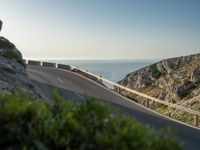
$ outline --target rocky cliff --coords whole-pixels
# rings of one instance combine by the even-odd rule
[[[17,89],[24,92],[27,92],[34,95],[38,97],[40,97],[37,91],[34,86],[33,86],[31,81],[28,77],[26,70],[25,65],[23,62],[22,56],[20,52],[15,46],[15,45],[5,38],[4,37],[0,37],[0,89],[1,93],[3,91],[7,93],[11,94]]]
[[[175,103],[179,103],[186,106],[192,107],[197,110],[200,110],[200,99],[197,97],[200,97],[200,54],[193,55],[185,56],[163,60],[149,66],[145,67],[133,72],[128,74],[128,75],[118,83],[125,86],[147,94],[160,99]]]

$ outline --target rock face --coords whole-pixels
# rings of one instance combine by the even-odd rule
[[[5,91],[11,94],[17,89],[19,89],[22,91],[27,92],[36,96],[39,96],[37,91],[32,84],[30,79],[28,77],[25,66],[23,63],[22,58],[22,56],[20,52],[15,46],[15,45],[10,42],[10,41],[3,37],[0,37],[0,91]]]
[[[151,65],[138,70],[128,74],[125,78],[118,82],[118,83],[127,87],[131,88],[158,98],[164,100],[175,103],[179,102],[180,103],[186,100],[190,100],[198,96],[200,96],[200,54],[194,54],[196,55],[185,56],[174,58],[163,60]]]
[[[3,23],[0,19],[0,31],[1,31]]]

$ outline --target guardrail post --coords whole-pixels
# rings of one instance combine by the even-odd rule
[[[195,126],[199,126],[199,116],[198,115],[194,115],[194,124]]]
[[[156,105],[156,102],[154,100],[153,103],[153,109]]]
[[[89,78],[88,71],[89,70],[86,70],[87,74],[86,72],[85,77]]]
[[[146,107],[150,108],[149,107],[149,101],[151,100],[147,99],[146,100]]]
[[[100,84],[103,84],[101,77],[103,76],[100,76],[100,80],[99,78]]]
[[[121,94],[120,93],[121,91],[119,87],[117,87],[117,93]]]

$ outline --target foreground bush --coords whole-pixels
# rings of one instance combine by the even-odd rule
[[[107,105],[98,102],[90,98],[79,104],[64,100],[56,94],[53,95],[53,99],[57,102],[57,105],[51,106],[26,94],[16,93],[16,94],[8,96],[1,94],[0,97],[0,149],[38,149],[42,150],[51,149],[124,149],[147,150],[179,150],[180,148],[175,141],[170,135],[161,133],[155,133],[153,129],[149,127],[141,125],[139,122],[127,116],[123,115],[114,110]]]

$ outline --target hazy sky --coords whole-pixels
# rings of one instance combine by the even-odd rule
[[[18,47],[25,57],[50,57],[67,58],[71,58],[115,59],[146,59],[163,58],[200,52],[200,0],[0,0],[0,19],[4,21],[3,29],[0,35],[4,36],[14,43]]]

